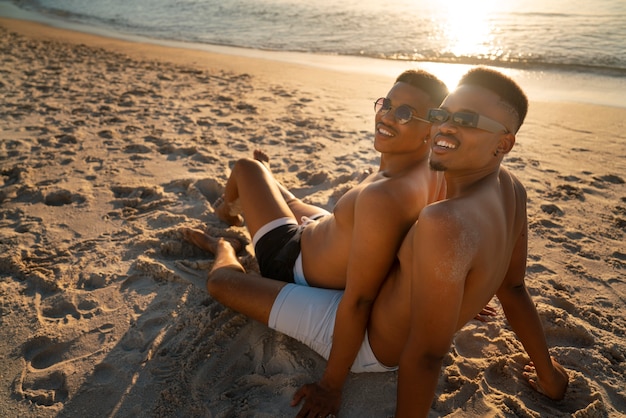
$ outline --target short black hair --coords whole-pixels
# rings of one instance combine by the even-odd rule
[[[478,67],[470,70],[459,81],[458,86],[467,85],[474,85],[482,87],[489,90],[498,95],[501,99],[515,114],[518,122],[516,132],[522,125],[526,116],[528,108],[528,100],[526,95],[518,84],[509,77],[495,70],[483,67]]]
[[[406,83],[423,91],[428,94],[433,103],[438,107],[449,93],[447,86],[442,81],[432,74],[423,70],[417,69],[411,69],[404,72],[397,77],[396,82],[401,82]]]

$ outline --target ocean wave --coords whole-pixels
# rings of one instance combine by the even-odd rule
[[[12,0],[18,7],[62,20],[95,26],[124,34],[168,41],[178,41],[262,50],[368,57],[389,60],[485,65],[527,69],[585,72],[619,77],[626,77],[626,51],[622,45],[626,35],[626,9],[620,0],[602,0],[604,7],[568,7],[555,10],[555,4],[544,10],[538,6],[535,10],[492,13],[484,22],[494,30],[467,47],[464,43],[464,26],[451,38],[446,25],[442,25],[432,10],[418,13],[414,11],[379,13],[384,7],[364,0],[368,7],[360,8],[354,4],[324,10],[324,3],[313,6],[288,1],[276,3],[262,0],[236,0],[226,4],[216,1],[179,0],[175,2],[151,0],[136,0],[132,3],[119,0],[104,3],[94,0]]]

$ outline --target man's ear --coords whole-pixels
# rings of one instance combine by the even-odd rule
[[[509,132],[507,133],[502,135],[499,142],[497,150],[498,150],[498,153],[505,154],[509,153],[512,149],[516,141],[516,138],[514,133]]]

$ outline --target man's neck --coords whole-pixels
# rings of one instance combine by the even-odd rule
[[[475,170],[471,172],[466,172],[462,173],[446,171],[444,174],[446,183],[446,199],[457,198],[473,192],[478,188],[483,187],[490,182],[497,182],[499,173],[499,167],[480,170]]]
[[[413,169],[418,166],[428,163],[428,154],[406,153],[408,154],[381,154],[381,158],[380,162],[379,171],[381,173],[386,177],[395,177],[403,174],[408,171]]]

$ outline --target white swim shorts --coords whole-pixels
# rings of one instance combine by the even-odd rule
[[[287,284],[280,292],[275,301],[270,314],[268,326],[297,340],[310,347],[327,360],[331,349],[336,313],[343,291],[315,288],[293,284]],[[397,367],[386,367],[377,360],[372,350],[366,333],[364,340],[350,371],[355,373],[372,372],[385,372],[397,370]]]

